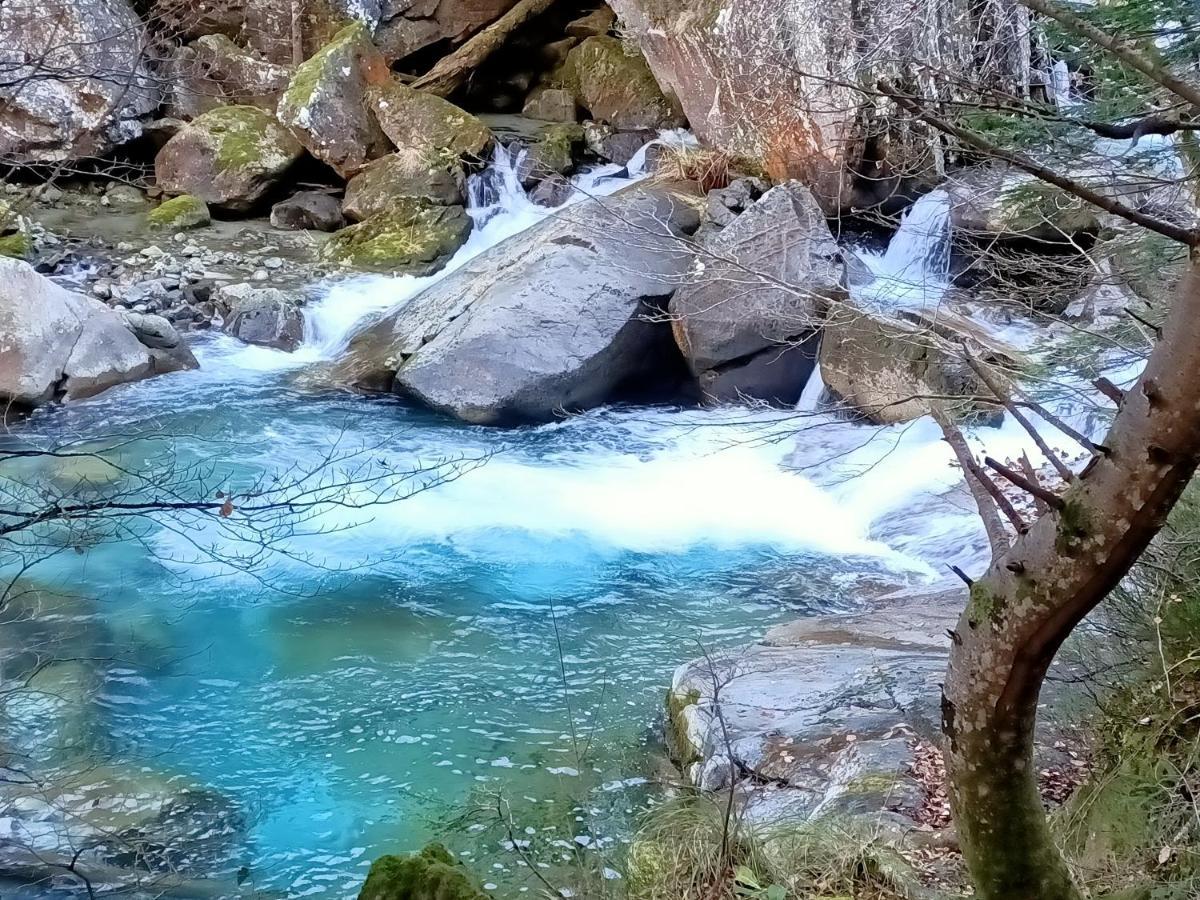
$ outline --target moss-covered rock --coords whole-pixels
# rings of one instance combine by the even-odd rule
[[[948,311],[939,312],[935,323],[916,315],[904,318],[870,314],[843,303],[825,323],[819,354],[820,370],[830,391],[850,409],[878,424],[893,424],[911,421],[929,413],[931,398],[939,398],[952,416],[965,419],[995,415],[996,405],[976,399],[993,396],[989,389],[962,359],[960,347],[964,338],[976,340],[984,346],[984,360],[1011,365],[1019,354],[971,328],[969,321]]]
[[[211,222],[211,215],[206,203],[198,197],[188,194],[167,200],[147,214],[147,222],[151,228],[177,231],[208,226]]]
[[[5,257],[19,259],[27,259],[34,250],[34,239],[23,229],[10,234],[0,236],[0,257]]]
[[[248,212],[255,207],[304,152],[300,143],[268,113],[251,106],[230,106],[211,111],[195,119],[168,141],[155,160],[156,178],[164,193],[178,195],[191,194],[213,207],[232,212]]]
[[[434,205],[451,206],[463,204],[465,198],[466,176],[462,166],[455,156],[411,149],[405,149],[372,162],[348,183],[342,209],[346,217],[353,221],[361,221],[390,209],[397,199],[408,198],[421,200]]]
[[[389,78],[386,62],[372,43],[370,30],[363,22],[355,22],[340,30],[328,44],[296,70],[278,105],[279,120],[290,128],[308,151],[346,177],[351,177],[368,162],[387,153],[390,147],[368,102],[368,86],[372,81]]]
[[[364,269],[399,272],[416,275],[428,275],[441,269],[455,252],[466,242],[471,230],[471,220],[462,206],[437,206],[421,200],[404,198],[394,202],[387,211],[373,216],[334,235],[322,250],[322,260],[332,264]]]
[[[956,174],[946,186],[951,198],[951,222],[959,231],[984,240],[1004,240],[1023,239],[1061,243],[1081,234],[1100,230],[1099,211],[1094,207],[1023,172],[1000,166],[980,166]]]
[[[596,36],[585,40],[570,52],[565,64],[556,77],[562,84],[573,92],[580,105],[587,109],[593,118],[624,129],[678,127],[685,121],[678,103],[664,95],[642,54],[614,37]]]
[[[531,147],[525,161],[525,170],[528,179],[537,180],[555,174],[565,174],[574,169],[577,151],[584,145],[584,132],[582,126],[576,124],[564,123],[550,127],[543,132],[539,141]]]
[[[491,132],[482,121],[446,100],[435,95],[411,88],[393,78],[372,86],[370,93],[371,102],[381,127],[397,148],[423,152],[443,153],[458,157],[481,158],[492,142]]]
[[[685,771],[702,758],[702,748],[698,746],[692,738],[687,711],[698,704],[700,700],[699,691],[693,689],[680,692],[673,688],[668,690],[665,703],[667,720],[666,735],[668,750],[673,760]]]
[[[488,896],[475,882],[467,871],[442,845],[435,843],[429,845],[419,853],[403,856],[388,855],[380,858],[373,864],[359,895],[359,900],[490,900]]]

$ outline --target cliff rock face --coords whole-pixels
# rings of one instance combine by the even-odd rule
[[[776,180],[798,179],[814,189],[827,212],[885,198],[901,184],[902,176],[927,177],[938,173],[942,164],[935,145],[925,135],[885,124],[887,105],[850,86],[884,76],[930,93],[941,89],[927,71],[972,72],[1021,92],[1027,86],[1028,54],[1013,36],[1028,18],[1014,0],[990,0],[980,5],[961,0],[788,0],[612,0],[611,4],[640,45],[660,85],[678,98],[694,130],[705,144],[755,159]],[[984,34],[995,46],[977,46],[975,34]],[[1017,51],[991,52],[1001,46],[1017,45]]]
[[[139,17],[127,0],[8,0],[0,4],[0,67],[6,72],[0,91],[0,158],[20,162],[57,162],[97,156],[141,134],[139,118],[155,109],[160,99],[157,84],[145,67],[146,35]]]

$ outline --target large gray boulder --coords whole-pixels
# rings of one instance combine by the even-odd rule
[[[681,365],[660,311],[691,263],[681,238],[699,226],[694,207],[665,188],[636,188],[605,200],[583,202],[492,249],[355,337],[337,369],[340,379],[362,388],[397,391],[467,422],[489,424],[548,421],[561,414],[610,402],[630,389],[647,389],[674,376]]]
[[[141,21],[128,0],[12,0],[0,4],[0,68],[5,72],[0,87],[0,159],[21,162],[58,162],[103,155],[114,147],[141,136],[140,118],[152,112],[159,104],[159,81],[147,70],[144,52],[148,41]]]
[[[767,191],[721,229],[708,232],[700,242],[688,279],[669,304],[676,338],[694,373],[715,388],[713,399],[729,399],[738,392],[760,399],[794,403],[811,369],[812,350],[807,367],[794,365],[798,358],[790,355],[784,365],[756,365],[754,378],[741,380],[717,377],[731,368],[741,370],[761,353],[780,361],[781,350],[806,344],[820,327],[830,304],[846,298],[846,270],[842,254],[813,195],[800,183],[790,182]]]
[[[698,659],[677,669],[668,698],[668,744],[690,780],[702,790],[724,792],[733,787],[743,816],[756,825],[801,824],[824,817],[862,817],[877,826],[889,822],[909,829],[923,798],[923,788],[911,771],[914,736],[935,740],[940,719],[940,683],[944,678],[948,648],[947,629],[953,627],[964,602],[959,591],[894,600],[873,610],[853,615],[814,617],[772,629],[761,642]]]
[[[159,365],[155,350],[145,345],[120,313],[91,298],[72,293],[47,280],[24,262],[0,257],[0,403],[30,408],[59,397],[70,400],[91,396],[113,386],[184,366]]]

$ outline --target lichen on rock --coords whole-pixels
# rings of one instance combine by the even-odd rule
[[[492,142],[492,133],[481,120],[448,101],[431,93],[419,91],[390,78],[370,87],[370,101],[382,129],[397,148],[448,153],[458,157],[480,159]]]
[[[297,68],[279,102],[277,113],[280,121],[289,128],[312,155],[329,165],[345,177],[350,177],[370,161],[389,151],[388,142],[367,102],[368,83],[387,74],[386,63],[372,42],[370,30],[364,23],[356,21],[342,29],[315,55]]]

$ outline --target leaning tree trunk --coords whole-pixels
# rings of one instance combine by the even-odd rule
[[[1072,630],[1117,585],[1162,526],[1195,471],[1200,454],[1200,275],[1194,267],[1179,287],[1173,309],[1141,378],[1124,396],[1110,432],[1098,455],[1049,512],[995,559],[984,577],[972,584],[969,603],[955,631],[943,701],[943,725],[952,804],[962,848],[981,900],[1078,900],[1081,896],[1049,831],[1039,795],[1034,762],[1034,729],[1041,685],[1055,653]]]

